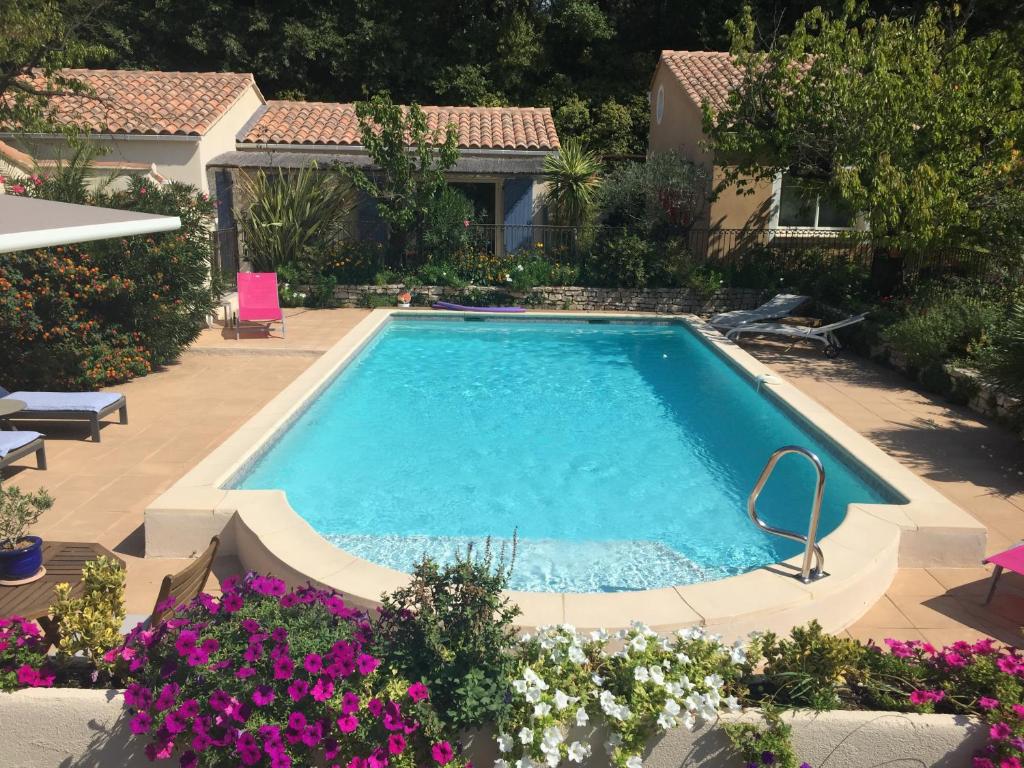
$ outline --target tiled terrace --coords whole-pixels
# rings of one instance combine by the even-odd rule
[[[101,444],[90,443],[80,428],[48,428],[49,471],[36,472],[27,461],[4,480],[25,488],[47,487],[58,501],[37,527],[38,534],[53,539],[98,541],[117,551],[128,563],[128,611],[140,614],[151,609],[161,576],[179,569],[185,561],[142,559],[142,519],[145,506],[249,418],[364,316],[365,310],[287,310],[287,339],[249,331],[237,342],[233,330],[211,329],[173,366],[118,388],[128,396],[130,424],[105,427]],[[903,377],[853,356],[828,361],[814,350],[788,350],[782,345],[754,341],[746,348],[968,510],[990,529],[989,550],[993,552],[1024,537],[1024,445],[1007,430],[981,420],[968,411],[912,389]],[[879,640],[889,636],[924,639],[938,643],[985,634],[1016,644],[1024,612],[1024,580],[1007,574],[990,608],[981,606],[989,571],[977,569],[902,569],[886,597],[849,631],[854,637]],[[216,574],[223,576],[238,570],[238,562],[226,557],[217,563]]]

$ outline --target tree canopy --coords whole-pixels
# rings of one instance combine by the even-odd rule
[[[759,51],[750,14],[732,26],[733,51],[744,76],[721,115],[706,110],[705,126],[720,162],[727,164],[725,183],[740,187],[785,172],[809,192],[839,199],[865,216],[873,232],[898,245],[917,246],[982,237],[990,230],[982,223],[1002,205],[1016,202],[1021,166],[1020,149],[1024,144],[1024,78],[1021,51],[1011,32],[997,31],[971,37],[950,15],[932,6],[918,18],[877,16],[851,2],[836,16],[815,8],[798,21],[791,32],[777,37],[767,49]]]
[[[30,131],[54,127],[48,108],[48,98],[56,93],[83,92],[83,86],[77,80],[60,76],[59,69],[80,66],[87,61],[105,58],[113,52],[97,41],[95,25],[104,5],[103,0],[0,0],[0,94],[0,124],[4,129]]]
[[[0,0],[0,21],[5,34],[0,42],[0,88],[9,93],[15,80],[36,68],[50,75],[67,66],[148,68],[162,70],[252,72],[267,98],[356,101],[387,91],[399,103],[552,106],[560,136],[581,138],[588,148],[605,155],[642,154],[646,149],[649,81],[661,49],[723,50],[731,41],[725,24],[749,5],[761,41],[791,30],[804,13],[817,6],[833,14],[841,12],[843,0],[462,0],[323,0],[313,3],[285,3],[274,0]],[[993,0],[963,0],[958,20],[970,38],[995,30],[1019,29],[1024,17],[1024,4]],[[870,12],[904,18],[921,17],[930,0],[869,0]],[[43,101],[22,92],[15,123],[38,123],[44,116]],[[53,87],[39,87],[42,96]]]
[[[81,39],[113,49],[113,56],[93,56],[93,65],[163,69],[253,72],[266,97],[355,102],[386,91],[399,103],[552,106],[560,136],[582,138],[590,149],[606,154],[644,153],[648,126],[648,86],[660,49],[723,49],[730,43],[724,22],[738,16],[746,0],[460,0],[323,0],[313,3],[285,3],[274,0],[106,0]],[[789,30],[802,14],[818,4],[835,13],[843,0],[747,0],[762,31]],[[1002,0],[966,0],[964,17],[972,34],[1013,25],[1021,20],[1021,8],[1008,9]],[[917,15],[927,5],[926,0],[872,0],[873,11]],[[42,0],[0,0],[4,3],[46,3]]]

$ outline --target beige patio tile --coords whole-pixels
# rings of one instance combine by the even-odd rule
[[[851,631],[858,626],[898,628],[910,628],[914,626],[904,613],[900,611],[891,598],[887,596],[878,602],[864,614],[858,622],[851,627]]]
[[[888,595],[934,596],[945,592],[944,586],[925,569],[900,569],[888,591]]]

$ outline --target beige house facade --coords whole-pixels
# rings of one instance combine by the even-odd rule
[[[720,189],[723,178],[722,165],[709,148],[703,126],[703,109],[705,105],[717,112],[726,107],[729,94],[741,81],[742,75],[729,52],[709,51],[679,51],[665,50],[661,54],[651,81],[649,151],[652,155],[675,150],[707,172],[707,204],[697,225],[712,230],[755,232],[769,230],[777,236],[826,236],[861,228],[853,215],[816,197],[801,192],[799,185],[780,175],[771,181],[760,181],[746,187],[741,195],[734,186]]]

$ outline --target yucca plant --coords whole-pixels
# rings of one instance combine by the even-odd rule
[[[1024,397],[1024,301],[1017,301],[1012,308],[1001,333],[996,339],[992,349],[985,357],[982,366],[986,374],[1015,395]]]
[[[276,271],[283,266],[292,266],[309,273],[318,273],[330,245],[345,235],[347,220],[355,202],[352,184],[342,174],[320,171],[315,163],[307,168],[270,174],[261,169],[256,175],[245,179],[240,186],[248,207],[240,217],[240,227],[243,233],[247,256],[256,271]]]
[[[547,203],[555,221],[559,224],[573,226],[585,226],[590,222],[595,208],[596,194],[600,184],[600,160],[596,154],[585,149],[581,141],[577,139],[567,139],[562,145],[558,153],[546,157],[543,164],[544,178],[547,185]]]

